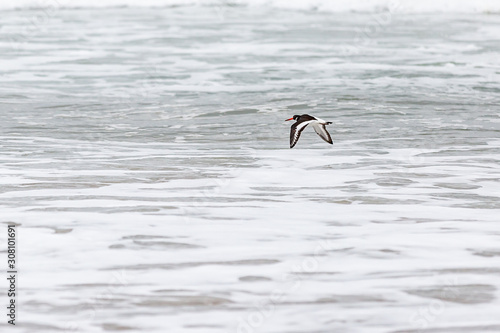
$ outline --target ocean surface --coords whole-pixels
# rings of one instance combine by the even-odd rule
[[[3,2],[0,35],[0,207],[2,267],[6,267],[6,223],[18,224],[19,280],[17,332],[317,333],[321,332],[460,333],[500,332],[500,3],[488,1],[269,2],[255,1],[152,1],[133,7],[130,1],[75,1]],[[328,128],[335,143],[327,145],[308,127],[294,149],[289,149],[289,117],[306,113],[333,122]],[[6,279],[1,278],[2,309],[6,304]],[[11,331],[3,310],[0,330]]]

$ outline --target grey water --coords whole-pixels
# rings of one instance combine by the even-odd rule
[[[178,6],[155,8],[57,8],[47,14],[37,9],[3,10],[0,31],[0,222],[18,224],[20,260],[19,327],[24,332],[279,332],[498,332],[500,254],[498,219],[500,211],[500,16],[493,14],[416,14],[399,12],[347,13],[280,9],[263,6],[218,6]],[[304,112],[334,122],[328,128],[335,143],[328,145],[307,128],[294,149],[289,149],[289,125],[283,120]]]

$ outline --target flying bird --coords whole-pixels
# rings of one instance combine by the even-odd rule
[[[316,133],[325,141],[328,143],[333,144],[330,134],[326,131],[326,125],[332,124],[332,122],[327,122],[319,118],[318,118],[305,114],[301,115],[295,115],[291,118],[285,121],[295,120],[296,122],[291,126],[290,137],[290,148],[294,147],[298,141],[303,130],[310,124],[311,124]]]

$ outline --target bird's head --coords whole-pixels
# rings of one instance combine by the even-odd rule
[[[294,115],[293,117],[285,120],[285,121],[296,120],[297,121],[300,117],[300,115]]]

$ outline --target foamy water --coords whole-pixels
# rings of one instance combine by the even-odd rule
[[[339,10],[325,2],[260,4],[256,1],[244,3],[193,4],[178,6],[102,8],[34,7],[23,1],[21,10],[4,10],[0,38],[1,78],[1,133],[0,188],[1,222],[19,224],[19,332],[304,332],[495,332],[500,330],[499,309],[500,118],[499,103],[500,83],[500,22],[493,2],[458,2],[453,12],[445,14],[443,0],[424,12],[386,2],[337,3]],[[287,148],[291,115],[308,113],[333,122],[329,129],[335,143],[329,146],[307,128],[294,149]],[[117,5],[113,1],[90,5]]]
[[[224,8],[234,6],[279,8],[297,10],[310,10],[324,12],[380,12],[397,8],[399,12],[413,13],[500,13],[500,3],[495,0],[421,0],[417,1],[411,0],[359,0],[355,1],[341,0],[334,1],[324,0],[145,0],[141,1],[129,0],[18,0],[16,1],[0,1],[0,8],[7,9],[25,9],[62,8],[78,8],[143,7],[149,8],[154,7],[204,6]]]

